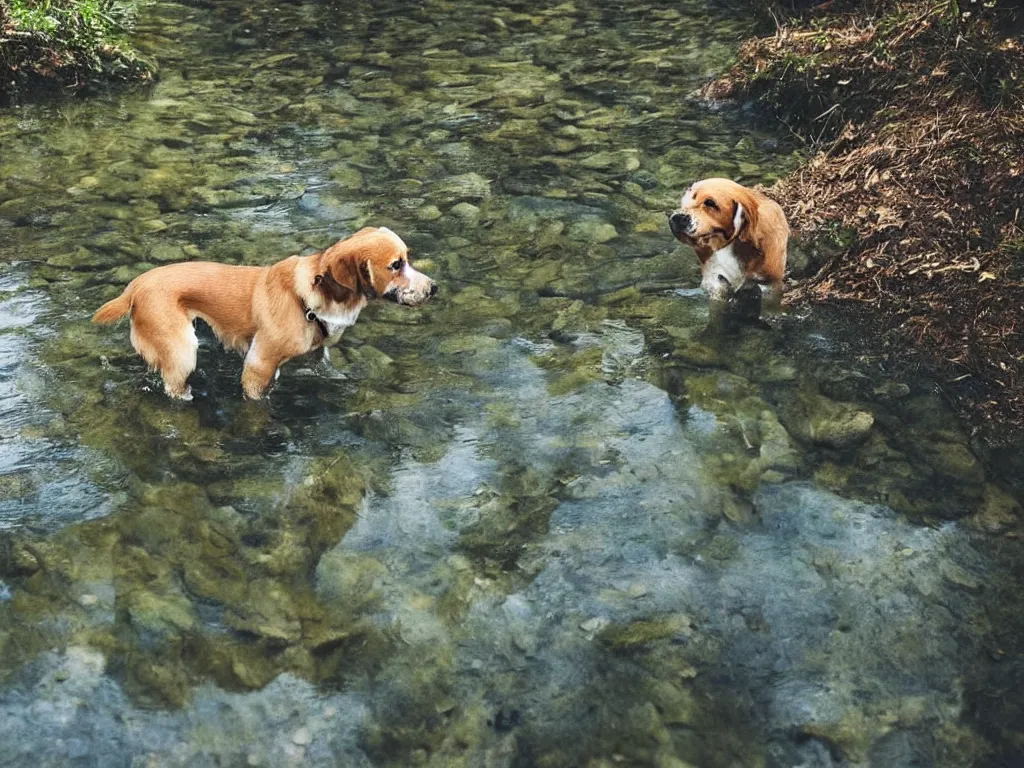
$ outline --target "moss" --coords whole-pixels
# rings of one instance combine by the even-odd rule
[[[179,593],[161,594],[149,591],[136,591],[126,596],[127,611],[133,626],[139,633],[155,633],[159,635],[173,634],[190,631],[196,625],[196,617],[189,600]]]
[[[505,496],[494,500],[480,508],[479,520],[461,530],[458,541],[458,548],[478,564],[484,572],[498,578],[517,571],[517,564],[525,546],[538,536],[546,532],[549,519],[557,504],[557,500],[548,496],[517,498],[513,496]]]
[[[212,678],[222,687],[228,690],[255,690],[264,687],[282,671],[278,654],[269,653],[263,644],[244,641],[227,636],[206,636],[197,643],[191,643],[189,649],[197,671]]]
[[[867,759],[870,747],[881,731],[888,730],[890,724],[879,722],[859,709],[847,709],[839,721],[805,724],[802,729],[804,733],[817,737],[838,748],[846,759],[853,763],[861,763]]]
[[[0,577],[7,578],[30,575],[38,571],[42,566],[40,555],[35,549],[30,542],[24,541],[7,532],[0,534]]]
[[[601,365],[603,350],[597,346],[585,348],[567,355],[555,352],[532,358],[534,362],[544,369],[562,372],[560,376],[551,381],[548,386],[549,395],[556,396],[567,394],[582,388],[587,384],[600,378],[602,374]]]
[[[1004,489],[992,483],[985,485],[983,501],[974,515],[969,519],[969,523],[977,529],[989,532],[997,532],[1020,525],[1020,517],[1021,507],[1019,502]]]
[[[692,631],[692,625],[689,618],[680,614],[635,621],[625,625],[610,624],[596,636],[601,643],[613,650],[622,652],[635,650],[657,641],[670,639],[682,635],[689,635]]]
[[[125,688],[127,693],[150,705],[169,708],[180,708],[190,700],[192,691],[191,679],[176,657],[178,654],[172,652],[169,658],[155,658],[147,654],[128,655],[125,670]]]
[[[940,475],[954,480],[970,484],[979,484],[985,480],[984,469],[978,460],[965,445],[949,442],[932,442],[927,445],[926,452],[927,461]]]
[[[740,546],[738,541],[735,537],[722,534],[714,536],[708,543],[704,550],[705,555],[712,560],[720,562],[726,562],[735,558],[739,553]]]
[[[39,568],[32,574],[22,567],[20,588],[0,610],[18,611],[16,648],[30,654],[54,643],[49,617],[57,610],[66,616],[61,626],[88,644],[101,644],[132,697],[154,706],[177,707],[187,702],[196,681],[207,677],[232,690],[260,688],[285,670],[314,680],[334,677],[346,660],[345,649],[371,643],[383,654],[388,646],[361,620],[360,612],[372,606],[372,590],[362,593],[363,603],[353,603],[350,595],[314,594],[305,578],[323,551],[336,543],[353,520],[365,486],[360,472],[343,454],[314,464],[308,479],[283,507],[264,518],[247,519],[229,507],[214,507],[200,487],[187,483],[141,486],[137,501],[109,519],[70,527],[34,549]],[[114,628],[107,634],[88,625],[87,610],[96,601],[78,604],[83,584],[112,584],[117,594]],[[22,561],[20,542],[7,538],[11,568]],[[199,619],[202,612],[218,616],[214,624]],[[380,654],[360,651],[368,664]]]

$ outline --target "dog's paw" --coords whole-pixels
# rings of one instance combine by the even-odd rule
[[[165,393],[171,398],[175,400],[179,400],[185,402],[190,402],[194,399],[191,387],[187,386],[184,391],[180,393],[176,393],[168,389],[165,389]]]

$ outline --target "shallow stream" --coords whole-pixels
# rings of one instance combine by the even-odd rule
[[[153,88],[0,111],[0,725],[0,766],[591,766],[1014,766],[1024,764],[1024,555],[1018,538],[1021,458],[983,449],[956,420],[933,381],[888,371],[874,341],[827,312],[795,313],[712,340],[694,254],[671,239],[664,216],[690,181],[709,174],[768,184],[797,163],[787,136],[743,111],[692,100],[692,90],[727,65],[750,26],[743,13],[696,0],[651,3],[301,2],[217,3],[148,5],[139,43],[162,67]],[[267,403],[242,403],[239,360],[203,333],[193,404],[172,403],[129,346],[126,326],[92,327],[91,312],[147,267],[191,258],[260,265],[323,247],[366,224],[390,226],[410,244],[416,264],[441,284],[440,296],[420,310],[374,305],[344,337],[329,366],[311,358],[288,363]]]

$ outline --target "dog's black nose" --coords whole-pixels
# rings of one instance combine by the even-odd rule
[[[684,234],[688,231],[691,225],[691,218],[689,214],[677,212],[670,215],[669,222],[670,229],[674,235]]]
[[[429,291],[429,296],[432,297],[436,295],[439,289],[439,288],[436,282],[432,282]]]

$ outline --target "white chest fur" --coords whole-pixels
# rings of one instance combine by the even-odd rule
[[[365,300],[353,307],[329,312],[322,309],[316,312],[317,317],[327,329],[327,338],[322,342],[325,347],[335,345],[345,330],[356,322],[361,311],[365,304]]]
[[[732,244],[715,252],[702,266],[702,288],[713,298],[726,298],[730,293],[741,289],[747,282],[744,268],[734,252]]]

